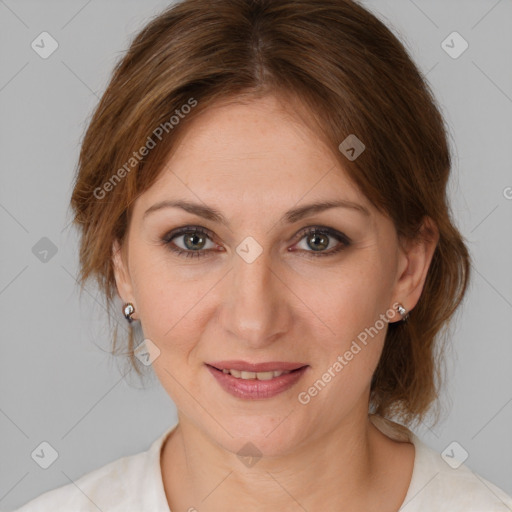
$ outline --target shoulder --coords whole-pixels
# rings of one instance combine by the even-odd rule
[[[73,510],[79,512],[104,510],[118,510],[113,505],[124,505],[136,491],[132,486],[137,485],[137,476],[140,476],[141,470],[144,466],[145,452],[134,455],[120,458],[104,466],[85,474],[75,481],[44,493],[25,504],[15,512],[56,512]]]
[[[415,446],[415,457],[413,471],[408,491],[399,512],[430,512],[434,510],[438,512],[512,512],[512,497],[496,486],[470,469],[467,465],[458,462],[456,450],[445,451],[443,455],[432,449],[410,430],[402,425],[377,415],[370,415],[370,421],[383,433],[394,440],[410,442]]]
[[[31,500],[15,511],[16,512],[90,512],[100,510],[104,512],[119,512],[129,510],[144,510],[167,511],[159,501],[161,494],[160,449],[163,441],[170,429],[153,442],[149,450],[120,458],[88,473],[70,483],[46,492]]]
[[[415,446],[416,454],[413,475],[407,495],[401,508],[401,512],[407,512],[432,510],[452,512],[512,512],[512,498],[501,489],[456,460],[456,455],[453,450],[442,455],[429,447],[412,433],[411,440]]]

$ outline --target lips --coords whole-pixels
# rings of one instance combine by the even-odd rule
[[[225,361],[219,361],[208,363],[206,364],[221,371],[224,370],[233,370],[249,372],[260,372],[279,371],[283,372],[288,371],[292,371],[306,366],[306,363],[294,362],[287,362],[277,361],[258,363],[251,363],[241,360],[227,360]]]
[[[268,399],[286,391],[293,387],[310,367],[301,363],[281,362],[250,363],[243,361],[218,361],[211,363],[207,363],[206,366],[210,373],[225,391],[238,398],[245,399]]]

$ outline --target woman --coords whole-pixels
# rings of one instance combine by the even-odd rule
[[[142,329],[144,344],[132,331],[127,343],[135,370],[138,360],[151,366],[178,409],[179,421],[154,442],[149,451],[118,460],[31,501],[19,510],[285,511],[512,510],[512,498],[462,464],[443,460],[408,429],[434,407],[438,392],[440,334],[464,297],[469,277],[469,254],[451,218],[445,194],[451,161],[443,121],[425,81],[395,36],[372,14],[349,0],[186,0],[162,13],[140,32],[115,72],[84,137],[72,202],[81,236],[81,281],[96,277],[112,307],[119,296],[128,325]]]

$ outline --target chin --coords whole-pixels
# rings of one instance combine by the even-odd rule
[[[304,429],[299,429],[296,423],[292,423],[293,412],[287,419],[287,414],[268,416],[260,416],[248,415],[244,417],[235,416],[231,419],[225,416],[223,425],[228,432],[220,427],[215,431],[216,441],[225,449],[240,456],[279,456],[292,452],[302,443],[304,435]]]

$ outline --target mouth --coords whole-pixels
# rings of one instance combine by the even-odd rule
[[[276,362],[258,363],[249,363],[242,361],[220,361],[222,362],[206,363],[207,368],[224,390],[237,398],[254,399],[269,398],[289,389],[301,378],[309,366],[303,363]]]
[[[252,379],[265,380],[269,380],[275,377],[296,371],[308,365],[304,363],[294,362],[277,362],[251,363],[244,361],[237,360],[235,361],[222,361],[206,363],[209,366],[224,373],[228,373],[236,378],[240,378],[248,380]]]

